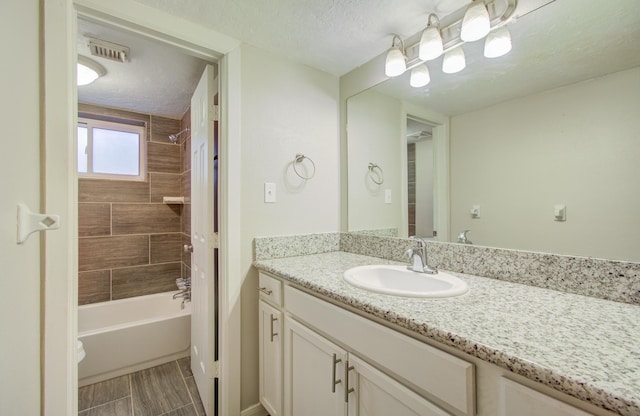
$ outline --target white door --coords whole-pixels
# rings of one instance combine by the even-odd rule
[[[215,316],[215,308],[216,296],[215,292],[214,233],[214,90],[213,66],[207,65],[191,101],[191,243],[193,247],[191,276],[192,286],[191,353],[191,365],[195,381],[208,416],[214,414],[215,399],[214,384],[215,336],[216,327]]]
[[[284,374],[285,382],[284,405],[284,416],[291,416],[339,416],[348,414],[344,394],[344,366],[347,356],[346,351],[289,317],[285,317],[285,356]]]

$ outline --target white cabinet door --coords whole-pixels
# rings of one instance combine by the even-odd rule
[[[274,308],[263,301],[259,301],[259,387],[260,401],[267,411],[270,416],[282,416],[282,348],[282,312]]]
[[[349,369],[349,380],[348,387],[354,390],[349,393],[348,416],[450,416],[450,414],[439,408],[375,368],[350,353],[348,363]]]
[[[546,395],[512,381],[505,378],[501,378],[500,383],[500,416],[509,416],[513,415],[524,416],[536,416],[540,415],[549,416],[590,416],[591,414]]]
[[[345,351],[326,339],[289,317],[285,317],[284,377],[285,381],[284,404],[284,416],[339,416],[348,414],[344,394],[344,366],[347,356]]]

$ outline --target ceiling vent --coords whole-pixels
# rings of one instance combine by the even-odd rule
[[[129,61],[130,48],[126,46],[121,45],[97,39],[89,39],[88,45],[92,55],[114,61],[123,63]]]

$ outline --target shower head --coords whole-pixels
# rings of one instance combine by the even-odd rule
[[[175,134],[170,134],[168,137],[170,141],[174,144],[176,144],[180,135],[186,132],[189,132],[189,128],[186,128],[181,131]]]

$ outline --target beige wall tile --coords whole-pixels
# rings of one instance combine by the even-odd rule
[[[164,196],[171,196],[173,197],[182,196],[181,189],[181,184],[182,176],[177,174],[150,173],[149,176],[151,203],[155,202],[162,203]]]
[[[166,144],[163,143],[149,142],[147,148],[147,172],[170,173],[181,174],[181,162],[180,147],[170,143]]]
[[[150,235],[150,263],[163,263],[181,261],[182,245],[182,233],[175,233],[173,234],[158,234]]]
[[[191,139],[189,135],[182,144],[181,147],[182,147],[181,152],[182,157],[181,164],[182,162],[181,168],[181,172],[190,171],[191,167]]]
[[[112,235],[133,234],[158,233],[172,233],[181,231],[181,205],[149,204],[113,204],[112,209]]]
[[[191,233],[191,204],[184,204],[182,207],[182,224],[181,231],[186,234],[190,235]]]
[[[136,267],[118,269],[112,270],[112,299],[118,299],[163,292],[168,291],[177,290],[175,280],[181,275],[181,262],[169,263]]]
[[[149,185],[148,181],[132,181],[110,180],[86,179],[79,179],[78,184],[79,202],[149,202]]]
[[[80,305],[99,302],[108,301],[111,299],[111,291],[110,270],[99,270],[101,271],[83,272],[78,274],[78,302]]]
[[[191,255],[190,253],[186,253],[182,250],[182,263],[187,266],[191,268]],[[189,235],[183,233],[182,232],[181,237],[182,243],[181,241],[182,246],[187,245],[191,245],[191,239]]]
[[[178,133],[181,129],[181,122],[180,120],[151,115],[151,141],[155,142],[166,143],[170,143],[168,136],[172,134]]]
[[[186,171],[188,172],[184,172],[181,176],[181,196],[185,196],[185,202],[190,203],[191,197],[191,171]]]
[[[78,207],[78,233],[80,237],[97,236],[108,236],[111,232],[111,205],[108,203],[80,203]]]
[[[118,109],[103,107],[95,105],[83,103],[78,103],[78,113],[85,113],[104,117],[138,121],[146,123],[149,123],[151,118],[148,114],[145,114]]]
[[[79,239],[78,250],[78,263],[80,272],[138,265],[149,263],[149,236],[145,235],[136,235],[134,236],[100,237],[88,237]]]
[[[191,111],[190,107],[185,113],[182,118],[181,121],[181,130],[186,129],[184,128],[189,128],[189,132],[185,133],[185,135],[184,136],[180,138],[182,144],[191,134]]]

